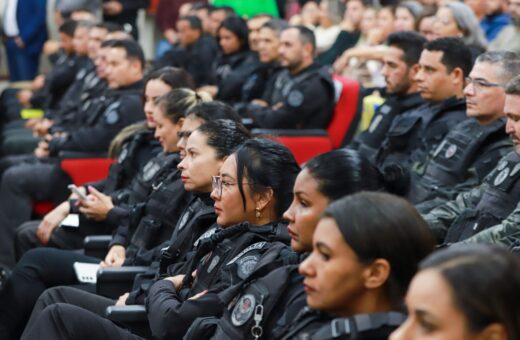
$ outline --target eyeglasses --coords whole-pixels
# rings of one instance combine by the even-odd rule
[[[216,197],[221,200],[223,188],[228,188],[237,184],[237,183],[222,182],[222,176],[212,176],[212,191],[216,193]],[[253,182],[241,182],[244,184],[248,184],[253,185]],[[264,188],[263,186],[260,187]]]
[[[216,193],[217,198],[220,199],[222,196],[222,186],[223,188],[222,177],[220,176],[212,176],[212,191]]]
[[[497,87],[503,87],[503,85],[496,83],[487,82],[487,81],[479,79],[474,79],[466,76],[465,80],[466,86],[470,84],[472,84],[476,91],[481,90],[486,88]]]

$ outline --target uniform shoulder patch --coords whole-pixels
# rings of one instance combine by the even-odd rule
[[[293,90],[289,93],[287,101],[290,107],[297,107],[301,106],[304,100],[304,96],[302,92],[298,90]]]
[[[231,315],[232,322],[234,326],[239,327],[245,324],[251,317],[255,308],[256,302],[254,295],[250,294],[246,294],[239,299],[232,312]]]
[[[118,122],[120,118],[119,109],[121,105],[122,104],[118,101],[109,105],[105,111],[105,122],[110,125],[112,125]]]

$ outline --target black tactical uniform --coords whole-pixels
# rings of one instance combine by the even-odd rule
[[[210,36],[202,36],[199,40],[192,45],[186,48],[178,45],[175,46],[154,63],[154,69],[159,69],[163,67],[170,66],[182,68],[188,72],[192,76],[196,86],[198,87],[215,83],[215,76],[213,66],[215,59],[218,54],[219,49],[216,39]]]
[[[70,182],[70,178],[61,169],[55,156],[40,160],[35,157],[30,157],[21,163],[10,167],[3,174],[0,190],[0,203],[4,207],[0,213],[0,223],[2,230],[2,246],[0,250],[0,263],[10,268],[14,263],[14,237],[15,229],[24,222],[30,220],[33,201],[39,201],[52,200],[59,204],[66,199],[68,193],[67,186]],[[143,86],[141,81],[131,86],[112,92],[112,95],[105,98],[101,98],[90,113],[90,124],[83,127],[71,133],[66,137],[53,139],[48,146],[52,155],[57,155],[59,151],[106,152],[109,144],[113,137],[124,127],[142,119],[143,115],[141,97],[138,91]]]
[[[484,126],[474,119],[470,117],[453,128],[428,158],[425,164],[414,164],[411,176],[410,189],[406,197],[415,204],[436,198],[447,200],[454,199],[457,193],[480,185],[485,177],[495,166],[500,159],[512,150],[511,138],[505,133],[505,117]]]
[[[466,108],[465,99],[458,99],[453,96],[438,103],[428,103],[397,117],[394,119],[381,148],[377,156],[377,163],[378,167],[383,168],[390,164],[399,164],[403,167],[408,168],[413,164],[417,162],[424,162],[426,156],[439,145],[451,128],[466,118]]]
[[[334,339],[347,340],[352,340],[357,339],[362,340],[387,340],[390,334],[402,324],[406,319],[406,315],[398,312],[393,312],[369,314],[360,314],[347,318],[335,318],[328,314],[311,310],[307,307],[295,321],[292,326],[283,338],[284,340],[295,339],[330,340]]]
[[[143,194],[137,193],[133,195],[133,182],[143,183],[140,172],[148,161],[161,150],[160,144],[156,141],[153,135],[153,130],[147,128],[130,137],[123,145],[121,152],[116,163],[112,165],[106,179],[92,184],[97,190],[111,196],[114,205],[120,205],[126,203],[130,197]],[[80,214],[80,223],[79,228],[58,228],[54,230],[49,240],[48,246],[64,249],[78,249],[82,247],[84,237],[93,234],[110,234],[117,224],[114,218],[100,222],[93,221]],[[36,231],[41,220],[25,222],[16,230],[15,247],[17,260],[28,250],[37,247],[42,246],[36,236]],[[75,200],[71,200],[72,211],[79,213],[75,205]],[[146,192],[141,200],[145,198]]]
[[[203,338],[220,339],[255,339],[255,335],[259,335],[265,339],[278,339],[306,305],[306,296],[302,285],[303,278],[298,272],[298,265],[305,255],[298,255],[285,246],[280,249],[273,247],[264,255],[254,272],[243,281],[219,294],[223,312],[222,316],[199,318],[191,326],[183,339],[199,339]]]
[[[288,70],[281,71],[269,85],[262,99],[268,103],[270,107],[263,107],[256,105],[249,106],[247,114],[253,119],[255,125],[261,128],[298,129],[327,128],[335,105],[335,92],[332,79],[328,71],[323,67],[315,63],[295,75],[291,75]]]
[[[386,135],[395,117],[396,117],[408,111],[413,110],[425,103],[419,93],[414,93],[405,95],[389,95],[381,106],[378,107],[367,130],[358,135],[348,147],[358,150],[360,154],[366,157],[371,163],[375,164],[377,152],[382,145]]]
[[[218,315],[222,312],[217,293],[242,280],[252,273],[264,254],[273,246],[281,241],[285,243],[289,242],[285,224],[274,222],[276,223],[260,226],[254,226],[244,223],[219,230],[209,238],[201,242],[194,256],[185,268],[184,288],[177,292],[169,281],[163,280],[158,281],[150,288],[146,305],[151,329],[154,336],[161,339],[172,338],[178,338],[184,335],[188,328],[197,317]],[[208,289],[209,293],[194,301],[187,298]],[[192,281],[191,273],[196,269],[197,271],[196,278]]]
[[[244,83],[247,78],[256,67],[259,62],[255,54],[249,51],[243,51],[226,55],[220,55],[217,61],[215,70],[216,82],[215,84],[218,88],[216,99],[232,104],[240,100],[241,90]]]
[[[207,193],[202,194],[195,194],[178,221],[167,248],[163,251],[160,260],[160,277],[167,276],[174,276],[170,272],[175,264],[183,263],[189,251],[193,249],[202,239],[209,237],[212,233],[204,233],[215,223],[216,217],[213,207],[213,202]],[[39,298],[33,310],[27,328],[32,327],[45,307],[57,303],[68,303],[87,310],[103,317],[106,307],[114,305],[116,301],[101,296],[85,292],[75,288],[63,286],[46,290]],[[126,305],[144,304],[144,299],[148,289],[157,271],[157,267],[151,266],[152,278],[147,275],[142,275],[135,279],[134,289],[126,300]],[[70,324],[76,321],[83,323],[82,314],[73,313],[68,316]],[[98,317],[95,322],[102,323],[106,321]]]
[[[0,327],[9,328],[9,332],[18,335],[25,324],[38,297],[48,288],[60,285],[78,284],[73,268],[73,262],[99,263],[99,259],[75,252],[52,248],[38,248],[31,250],[25,254],[14,269],[4,288],[0,293],[0,299],[4,302],[0,306]],[[126,257],[123,265],[149,265],[153,259],[158,259],[164,242],[169,239],[176,223],[187,202],[187,196],[180,181],[178,172],[173,172],[162,178],[158,178],[153,185],[154,190],[150,195],[141,213],[137,212],[138,223],[119,227],[110,245],[118,244],[126,246]]]
[[[459,194],[455,201],[450,201],[436,208],[424,216],[440,242],[452,243],[462,241],[488,228],[501,223],[514,211],[520,198],[520,155],[514,150],[503,158],[492,172],[488,175],[480,186],[472,190]]]

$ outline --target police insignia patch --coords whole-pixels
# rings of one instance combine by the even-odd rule
[[[448,159],[452,157],[456,154],[457,150],[457,146],[453,144],[452,143],[447,149],[445,153],[445,158],[449,158]]]
[[[510,168],[505,168],[496,176],[494,182],[493,181],[494,186],[498,186],[503,183],[509,174],[510,172]]]
[[[109,106],[106,110],[105,119],[106,123],[110,125],[117,123],[119,120],[119,114],[118,110],[120,105],[120,102],[116,102],[109,105]]]
[[[207,272],[207,273],[211,273],[215,268],[218,263],[219,263],[220,259],[220,258],[217,254],[211,261],[208,267]]]
[[[241,279],[245,279],[247,277],[252,273],[256,266],[259,260],[259,256],[250,255],[238,260],[237,262],[238,270],[238,275]]]
[[[303,93],[297,90],[294,90],[290,92],[287,100],[289,105],[293,107],[298,107],[303,104],[304,98]]]
[[[153,162],[150,162],[144,167],[143,172],[144,170],[143,179],[146,181],[148,181],[152,179],[159,170],[160,169],[160,165]]]
[[[251,317],[253,313],[256,303],[255,297],[251,294],[246,294],[239,299],[232,312],[231,316],[232,322],[234,326],[239,327],[245,324]]]

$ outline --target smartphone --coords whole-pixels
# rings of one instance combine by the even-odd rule
[[[73,184],[69,184],[71,185],[68,185],[68,189],[75,194],[81,199],[79,200],[87,200],[87,196],[81,192],[77,186]]]

